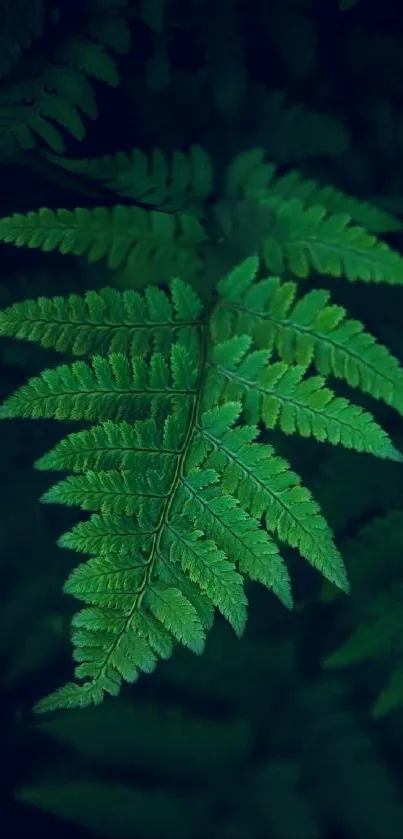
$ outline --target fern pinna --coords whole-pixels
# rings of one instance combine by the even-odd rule
[[[366,410],[332,393],[322,375],[308,374],[312,360],[322,373],[332,373],[403,411],[403,378],[396,360],[339,307],[327,305],[327,293],[315,289],[294,302],[295,284],[258,276],[259,259],[250,257],[219,282],[211,302],[203,305],[193,289],[178,278],[171,281],[168,292],[151,286],[142,293],[112,289],[14,304],[1,314],[1,333],[88,358],[46,370],[7,398],[1,410],[2,418],[22,417],[85,421],[96,424],[65,437],[36,463],[37,469],[73,472],[46,492],[42,501],[77,506],[92,514],[61,537],[60,546],[89,555],[68,578],[65,591],[87,604],[73,619],[72,635],[76,679],[38,703],[38,711],[101,702],[104,693],[117,694],[123,681],[134,682],[140,671],[151,672],[159,658],[169,658],[177,641],[200,654],[217,608],[241,636],[246,620],[245,576],[266,586],[288,607],[293,606],[289,576],[278,546],[282,542],[293,547],[339,589],[349,590],[344,565],[329,528],[315,500],[288,463],[270,445],[259,441],[259,425],[345,446],[383,458],[402,460],[389,438]]]

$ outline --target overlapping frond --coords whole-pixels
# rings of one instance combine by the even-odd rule
[[[210,195],[213,189],[213,167],[209,155],[199,145],[192,145],[187,153],[180,151],[174,152],[170,158],[159,149],[154,149],[149,156],[139,149],[91,159],[70,159],[47,153],[47,159],[68,171],[94,180],[122,196],[163,209],[168,212],[183,210],[188,208],[197,209]]]

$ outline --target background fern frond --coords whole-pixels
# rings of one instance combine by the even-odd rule
[[[117,86],[119,78],[117,68],[110,51],[125,52],[130,48],[130,31],[124,16],[124,4],[118,3],[85,9],[84,16],[90,16],[80,31],[61,37],[57,32],[51,55],[30,57],[22,67],[18,65],[17,71],[0,90],[0,146],[4,147],[3,152],[12,153],[15,147],[25,149],[34,147],[38,139],[43,140],[55,153],[63,153],[65,149],[65,132],[82,141],[85,133],[84,117],[95,119],[98,113],[94,89],[90,79],[95,78],[113,86]],[[35,17],[30,24],[38,29],[38,22]],[[30,5],[38,12],[38,1]]]
[[[297,197],[286,200],[272,198],[263,203],[273,212],[272,229],[263,244],[263,257],[268,270],[281,275],[287,269],[300,278],[307,277],[313,271],[335,277],[345,276],[350,281],[361,280],[367,282],[398,284],[403,283],[403,261],[402,256],[361,227],[351,224],[351,218],[348,214],[328,215],[325,208],[318,206],[306,207]]]
[[[269,156],[276,160],[284,162],[293,161],[303,158],[316,157],[323,154],[330,157],[337,157],[348,149],[350,142],[349,132],[340,120],[332,116],[320,113],[303,105],[287,102],[287,95],[282,91],[269,91],[259,89],[255,101],[260,113],[260,121],[259,143],[264,145]]]
[[[61,153],[66,149],[62,130],[68,131],[75,139],[82,140],[85,130],[82,114],[90,118],[95,118],[97,111],[92,87],[81,76],[77,71],[58,65],[49,65],[40,62],[30,68],[28,79],[11,81],[2,89],[0,107],[0,143],[6,151],[13,151],[15,146],[25,149],[34,148],[38,139],[43,140],[53,151]]]
[[[305,177],[300,170],[290,170],[278,176],[276,164],[267,160],[267,149],[254,148],[237,154],[226,168],[224,183],[224,196],[230,199],[242,199],[254,197],[262,201],[272,198],[277,198],[287,201],[294,199],[301,201],[304,206],[322,206],[329,215],[348,215],[352,222],[356,223],[375,235],[397,232],[403,227],[400,219],[371,203],[351,196],[333,186],[322,184],[317,180]]]
[[[401,509],[387,509],[382,515],[376,516],[367,524],[359,528],[354,537],[346,540],[343,553],[345,557],[352,584],[353,598],[351,607],[343,617],[342,636],[338,646],[331,650],[324,661],[324,668],[334,670],[355,666],[372,666],[374,686],[379,681],[384,687],[373,690],[372,713],[375,718],[384,716],[403,707],[402,683],[403,635],[401,618],[403,591],[401,579],[401,562],[403,523],[403,513]]]
[[[152,266],[161,273],[169,271],[170,276],[187,276],[190,271],[197,276],[200,266],[199,248],[207,241],[206,233],[195,217],[185,214],[171,215],[117,204],[113,209],[99,207],[91,210],[80,208],[71,211],[62,209],[55,211],[44,208],[26,215],[16,214],[0,221],[0,240],[15,244],[19,247],[39,248],[45,251],[59,250],[63,254],[85,255],[90,263],[106,259],[109,268],[116,269],[125,266],[129,274],[143,278],[150,274]]]
[[[124,16],[126,2],[118,2],[98,3],[90,2],[88,9],[88,23],[83,25],[80,32],[70,39],[66,38],[55,52],[55,58],[58,63],[71,67],[82,74],[100,80],[113,87],[117,87],[119,76],[115,61],[109,51],[123,54],[129,51],[131,44],[131,36],[130,29]]]
[[[47,153],[46,158],[66,170],[99,182],[112,191],[126,198],[160,208],[167,212],[184,211],[199,212],[203,204],[213,191],[213,169],[210,157],[201,146],[192,145],[187,153],[178,151],[169,156],[159,149],[154,149],[149,156],[139,149],[91,159],[69,159]]]
[[[0,14],[0,78],[7,76],[24,51],[30,47],[33,40],[41,38],[43,31],[43,21],[44,15],[43,0],[17,0],[9,4],[3,4]]]
[[[385,716],[403,706],[403,684],[402,679],[403,635],[401,623],[402,600],[403,592],[401,583],[397,583],[370,598],[363,610],[358,624],[349,637],[323,662],[326,669],[337,669],[367,662],[377,662],[386,664],[390,672],[385,684],[372,704],[372,713],[375,718]]]
[[[276,178],[270,183],[267,190],[271,195],[276,196],[284,200],[298,199],[308,206],[323,206],[328,214],[348,215],[353,222],[363,227],[371,233],[378,235],[397,232],[402,229],[402,222],[390,213],[365,200],[361,200],[346,194],[336,187],[322,184],[317,180],[310,178],[306,178],[299,170],[291,170],[285,174]]]

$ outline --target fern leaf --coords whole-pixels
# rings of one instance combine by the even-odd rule
[[[65,584],[64,591],[75,596],[92,607],[96,607],[98,611],[84,614],[83,619],[83,609],[78,613],[81,617],[78,626],[92,631],[103,631],[105,624],[105,611],[106,609],[108,633],[113,632],[118,635],[124,630],[126,616],[135,596],[140,592],[143,568],[141,563],[136,564],[131,558],[129,554],[116,554],[113,563],[108,553],[93,557],[78,565],[71,573]],[[101,621],[97,616],[99,611],[102,616]],[[75,619],[72,626],[78,625]],[[98,548],[98,542],[94,549]]]
[[[122,152],[93,159],[69,159],[47,153],[47,159],[70,172],[101,182],[107,188],[127,198],[160,208],[167,212],[189,210],[196,211],[211,194],[213,190],[213,167],[209,156],[199,145],[192,145],[187,154],[181,151],[174,152],[170,159],[160,149],[154,149],[149,156],[139,149],[133,149],[130,153]]]
[[[88,39],[82,38],[74,38],[70,42],[66,41],[58,51],[58,58],[60,62],[71,66],[75,69],[99,80],[113,87],[117,86],[119,79],[117,68],[115,63],[111,56],[104,50],[102,45],[95,43]]]
[[[58,250],[64,254],[71,253],[77,256],[86,255],[90,263],[106,259],[109,268],[116,269],[124,266],[132,273],[150,271],[150,263],[154,262],[162,266],[168,259],[172,267],[171,276],[179,275],[189,270],[189,264],[197,275],[198,267],[197,251],[206,240],[206,234],[196,218],[181,213],[175,216],[152,211],[148,212],[140,208],[117,205],[111,210],[101,207],[90,210],[79,208],[73,211],[60,209],[55,211],[44,208],[26,215],[16,214],[0,221],[0,241],[47,251]]]
[[[235,570],[233,564],[228,561],[224,552],[219,550],[213,541],[204,539],[203,531],[193,530],[185,526],[180,518],[169,525],[170,534],[172,541],[170,548],[170,558],[175,562],[179,562],[192,581],[201,587],[215,607],[221,611],[223,615],[233,627],[238,636],[242,635],[246,622],[246,599],[243,593],[243,586],[242,577]]]
[[[346,317],[346,310],[341,306],[329,303],[329,291],[316,288],[296,300],[298,285],[293,282],[282,282],[277,276],[255,282],[258,261],[253,257],[219,283],[218,289],[227,310],[226,322],[220,317],[216,324],[222,335],[232,331],[252,333],[258,347],[274,350],[286,364],[297,364],[308,367],[312,362],[323,377],[331,375],[396,408],[399,412],[403,413],[403,374],[398,360],[370,334],[365,331],[361,322]]]
[[[361,280],[367,282],[398,284],[403,283],[403,259],[398,253],[359,226],[351,224],[351,217],[345,214],[328,215],[322,206],[305,207],[301,201],[295,198],[284,200],[273,198],[262,203],[274,213],[272,228],[263,245],[263,257],[268,270],[280,274],[284,273],[287,269],[300,278],[307,277],[312,271],[336,277],[345,276],[349,281]]]
[[[87,682],[82,684],[71,682],[62,687],[57,689],[52,693],[35,704],[34,709],[37,713],[46,713],[62,708],[66,709],[81,708],[100,704],[103,700],[104,693],[101,688],[91,682]]]
[[[224,196],[233,200],[240,200],[254,197],[262,201],[272,198],[277,198],[283,201],[298,200],[306,207],[321,205],[329,215],[348,215],[350,219],[370,232],[378,235],[400,231],[402,227],[401,221],[390,213],[366,201],[349,196],[333,186],[323,185],[314,179],[308,179],[298,170],[291,170],[282,176],[277,176],[275,164],[267,161],[267,150],[256,148],[238,154],[231,162],[225,171]]]
[[[246,336],[238,336],[214,347],[213,360],[219,377],[225,379],[224,399],[244,399],[247,412],[250,406],[269,430],[279,427],[286,434],[298,433],[303,437],[313,437],[319,441],[324,441],[381,457],[401,461],[402,457],[395,448],[382,428],[376,423],[371,414],[343,398],[335,397],[333,393],[325,384],[325,378],[317,376],[305,377],[306,369],[303,365],[290,365],[283,362],[269,363],[269,354],[264,351],[245,352],[252,341]],[[243,342],[244,356],[240,357],[239,342]]]
[[[174,638],[197,654],[201,654],[204,648],[205,640],[205,633],[194,606],[185,598],[179,589],[156,585],[147,592],[146,603],[154,617],[172,634]]]
[[[202,434],[227,462],[237,497],[255,519],[264,515],[268,530],[275,532],[280,540],[298,549],[303,556],[327,578],[343,590],[347,590],[348,586],[342,559],[333,543],[331,532],[316,503],[306,488],[301,486],[299,477],[289,468],[289,464],[282,458],[275,455],[272,446],[251,442],[246,446],[243,435],[230,427],[225,431],[220,423],[215,422],[215,416],[227,411],[228,405],[206,414],[202,420]],[[217,508],[226,506],[226,499],[217,499],[208,497],[204,503],[209,513],[217,517]],[[258,438],[258,429],[254,428],[252,440]],[[238,413],[241,406],[237,405]]]
[[[164,498],[164,492],[172,479],[172,474],[154,470],[149,467],[142,474],[135,473],[131,470],[119,471],[87,471],[85,475],[71,476],[53,487],[42,497],[42,501],[49,503],[57,503],[69,506],[78,506],[84,510],[128,516],[133,515],[136,509],[139,497],[147,500],[147,504],[151,507],[154,503],[158,506],[158,499]]]
[[[332,186],[320,184],[317,180],[304,178],[303,174],[297,170],[292,170],[270,182],[268,191],[272,195],[287,200],[296,198],[308,206],[322,206],[330,214],[347,214],[355,224],[356,223],[375,235],[397,232],[402,229],[402,222],[390,213],[366,201],[355,198]]]
[[[124,53],[129,51],[131,43],[130,29],[122,13],[122,7],[110,5],[105,7],[94,4],[89,16],[88,22],[79,34],[72,38],[65,40],[55,52],[55,57],[57,61],[73,68],[81,73],[99,80],[115,88],[119,81],[118,71],[114,59],[109,53],[110,49],[118,53]]]
[[[168,435],[169,425],[165,429],[162,440],[155,419],[138,420],[134,423],[105,421],[87,430],[73,433],[62,439],[53,449],[38,460],[35,465],[39,470],[48,470],[80,472],[116,469],[129,470],[142,473],[147,465],[158,460],[159,468],[164,468],[174,455],[178,454],[180,447],[176,439],[174,448],[169,448],[170,442]]]
[[[80,522],[68,532],[61,536],[58,543],[61,547],[94,555],[101,554],[113,554],[125,556],[130,556],[136,546],[141,547],[143,541],[149,541],[154,534],[158,516],[154,507],[151,511],[148,506],[149,521],[144,521],[144,516],[132,517],[116,517],[111,514],[100,515],[96,514],[92,515],[90,519]],[[164,504],[160,504],[158,512],[160,513]]]
[[[237,559],[239,569],[252,579],[270,588],[289,609],[292,605],[292,599],[288,572],[276,546],[259,526],[255,519],[242,508],[237,498],[228,494],[223,495],[217,490],[210,491],[209,480],[213,484],[218,481],[218,474],[212,470],[203,473],[194,469],[182,483],[178,496],[179,504],[187,516],[202,526],[205,532],[211,534],[214,540],[229,556]]]
[[[178,278],[171,282],[171,298],[160,289],[149,287],[142,296],[131,289],[120,292],[112,288],[104,288],[101,292],[88,291],[84,297],[74,294],[68,297],[40,298],[36,301],[28,300],[14,304],[0,314],[0,335],[38,343],[45,348],[53,348],[63,353],[68,352],[78,356],[120,352],[133,358],[143,356],[152,349],[167,355],[175,336],[196,325],[201,314],[201,305],[194,292]]]
[[[2,144],[10,142],[26,148],[35,147],[37,137],[43,139],[55,153],[62,153],[65,149],[64,138],[60,128],[64,129],[80,141],[86,132],[81,113],[94,120],[98,113],[92,86],[78,71],[59,64],[42,64],[31,68],[31,74],[28,80],[11,82],[2,90],[0,112],[0,140]]]
[[[261,198],[267,198],[270,193],[270,189],[275,173],[275,166],[265,160],[266,154],[264,150],[259,148],[255,148],[242,152],[235,156],[225,170],[224,195],[227,199],[238,200],[254,196]]]
[[[104,358],[95,356],[90,364],[80,361],[46,370],[38,377],[33,378],[7,399],[0,410],[2,418],[21,416],[35,419],[50,417],[60,420],[126,419],[145,410],[151,402],[155,411],[166,404],[170,396],[188,396],[190,391],[175,382],[174,363],[176,358],[181,356],[183,348],[177,344],[172,353],[173,373],[171,383],[169,369],[162,355],[153,354],[149,372],[144,362],[139,360],[130,362],[126,356],[116,353]],[[195,368],[191,366],[188,374],[194,378]]]

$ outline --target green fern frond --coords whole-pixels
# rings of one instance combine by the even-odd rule
[[[167,212],[189,209],[198,210],[213,191],[213,167],[209,156],[200,146],[192,145],[187,154],[180,151],[174,152],[170,157],[160,150],[155,148],[149,156],[137,148],[128,153],[124,152],[92,159],[67,159],[50,153],[46,154],[47,159],[69,171],[100,182],[109,189],[125,197],[163,209]]]
[[[38,460],[35,465],[40,470],[83,472],[90,470],[109,470],[113,469],[132,470],[143,472],[147,463],[153,458],[163,469],[167,461],[179,452],[178,443],[170,436],[162,435],[154,418],[132,422],[115,422],[107,420],[87,430],[73,433],[62,439],[53,449]]]
[[[213,359],[218,375],[226,380],[225,395],[229,398],[244,398],[246,411],[252,410],[268,429],[280,428],[286,434],[299,434],[303,437],[313,437],[317,440],[372,454],[381,457],[402,461],[402,456],[392,446],[388,437],[374,420],[371,414],[344,398],[336,397],[326,385],[322,376],[305,376],[306,367],[279,362],[269,363],[270,355],[265,351],[246,352],[252,340],[245,336],[238,336],[215,347]],[[244,352],[240,359],[239,345],[243,338]]]
[[[259,262],[254,258],[250,258],[229,278],[220,281],[218,288],[223,300],[222,308],[217,311],[215,328],[216,340],[234,330],[238,333],[252,334],[258,347],[276,351],[282,361],[288,365],[295,364],[307,368],[312,362],[323,377],[331,375],[338,379],[344,379],[351,387],[359,389],[395,408],[403,415],[403,379],[402,370],[397,359],[369,333],[365,332],[361,322],[346,317],[347,311],[341,306],[329,303],[330,293],[323,289],[314,289],[297,299],[298,284],[290,281],[282,282],[277,276],[255,281]]]
[[[85,475],[71,476],[48,490],[42,498],[44,503],[57,503],[69,506],[77,506],[84,510],[126,516],[133,516],[137,508],[139,495],[147,501],[151,508],[154,502],[158,505],[158,499],[164,497],[164,484],[168,478],[168,486],[172,480],[173,475],[163,471],[152,470],[150,466],[142,473],[136,473],[131,470],[113,471],[87,471]]]
[[[37,713],[43,713],[53,711],[61,708],[65,709],[84,708],[90,705],[98,705],[103,701],[104,695],[103,691],[96,685],[90,682],[85,682],[82,684],[71,682],[60,688],[56,689],[53,693],[39,701],[35,706]],[[113,696],[113,688],[111,682],[109,692]],[[118,685],[115,694],[116,696],[120,687]]]
[[[161,354],[157,353],[152,355],[148,366],[143,360],[135,360],[114,352],[105,358],[95,355],[90,365],[82,361],[46,370],[38,377],[33,378],[5,400],[1,408],[1,419],[21,416],[37,419],[46,417],[61,420],[73,420],[126,419],[140,414],[150,408],[156,413],[172,399],[178,400],[190,394],[196,385],[196,371],[194,363],[182,345],[173,343],[171,353],[171,370]]]
[[[8,308],[2,318],[2,333],[84,353],[86,346],[90,361],[77,361],[44,371],[8,397],[1,410],[1,418],[24,417],[96,421],[97,425],[69,435],[36,463],[37,469],[69,470],[74,473],[45,492],[43,502],[79,507],[92,515],[61,536],[58,545],[90,556],[71,573],[64,590],[87,605],[73,622],[75,674],[81,686],[68,685],[38,705],[38,710],[98,703],[105,692],[116,695],[122,681],[133,682],[141,672],[152,672],[159,657],[169,657],[176,642],[200,654],[215,611],[219,610],[240,636],[246,620],[245,576],[268,587],[288,608],[292,606],[290,579],[276,540],[296,549],[320,573],[343,591],[349,590],[343,561],[317,503],[286,460],[276,454],[272,446],[259,441],[258,421],[262,418],[270,429],[278,423],[286,433],[293,431],[400,460],[388,438],[368,413],[334,396],[320,376],[304,378],[305,366],[271,362],[269,349],[260,350],[254,340],[257,319],[250,301],[271,312],[271,299],[261,295],[269,281],[256,281],[257,260],[251,258],[219,282],[217,299],[204,308],[193,290],[180,280],[171,281],[170,292],[149,288],[143,295],[107,290],[77,298],[31,301]],[[247,414],[254,414],[253,424],[246,424]]]
[[[152,265],[166,268],[167,261],[171,268],[171,276],[192,273],[197,276],[200,262],[198,252],[207,239],[205,231],[195,217],[184,214],[171,215],[153,211],[147,211],[135,206],[129,207],[118,205],[111,209],[101,207],[90,209],[78,208],[72,211],[62,209],[54,211],[44,208],[26,215],[16,214],[0,220],[0,240],[14,244],[18,247],[40,248],[45,251],[60,250],[62,254],[86,255],[90,263],[106,259],[109,268],[116,269],[124,266],[132,273],[143,276],[149,274]]]
[[[351,224],[351,218],[348,214],[329,215],[323,206],[313,206],[307,207],[297,197],[286,200],[274,197],[264,201],[262,205],[273,211],[272,228],[263,245],[263,257],[268,270],[280,274],[287,270],[301,278],[307,277],[313,272],[337,277],[344,276],[351,281],[361,280],[367,282],[398,284],[403,283],[403,260],[401,255],[361,227]]]
[[[266,153],[264,149],[258,148],[252,148],[240,153],[233,158],[225,170],[223,193],[225,198],[232,200],[238,200],[250,197],[267,198],[270,193],[270,187],[275,176],[276,168],[274,164],[266,160]]]
[[[201,303],[191,288],[178,279],[174,279],[170,285],[171,296],[158,288],[148,287],[143,295],[131,290],[120,292],[112,288],[104,288],[100,292],[88,291],[83,298],[75,293],[67,297],[41,298],[14,304],[0,314],[0,335],[38,343],[45,348],[53,348],[58,351],[87,356],[117,352],[133,357],[141,357],[152,349],[167,355],[175,336],[186,334],[187,329],[196,327],[202,311]]]
[[[319,508],[307,489],[301,486],[300,477],[289,468],[287,461],[277,456],[271,446],[254,442],[259,433],[257,427],[234,429],[223,422],[223,418],[232,415],[232,423],[238,415],[241,407],[240,403],[227,403],[223,407],[210,412],[204,420],[208,428],[202,427],[202,436],[212,448],[215,455],[207,460],[217,468],[224,469],[223,476],[224,486],[237,495],[250,514],[258,520],[264,515],[267,528],[275,533],[280,540],[298,549],[301,554],[328,579],[332,578],[337,586],[346,591],[347,584],[340,555],[333,544],[331,531],[320,513]],[[210,515],[210,508],[205,503],[203,508],[193,506],[197,516]],[[211,506],[227,505],[214,499]]]
[[[269,185],[268,190],[272,196],[277,196],[283,200],[298,199],[308,206],[322,206],[328,214],[348,215],[351,220],[375,235],[397,232],[402,229],[402,221],[390,213],[364,200],[360,200],[346,194],[341,190],[329,185],[323,185],[313,178],[306,179],[299,170],[292,170],[273,180]]]
[[[278,177],[275,164],[267,161],[267,151],[259,148],[255,148],[239,153],[231,162],[226,169],[224,183],[224,196],[231,200],[240,200],[254,197],[262,201],[272,198],[276,198],[286,201],[297,198],[305,207],[320,206],[330,215],[348,215],[351,221],[360,225],[370,232],[379,235],[391,232],[396,232],[402,229],[402,222],[390,213],[374,205],[346,194],[332,186],[320,184],[317,180],[305,178],[300,170],[292,170]]]

